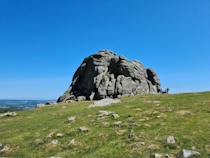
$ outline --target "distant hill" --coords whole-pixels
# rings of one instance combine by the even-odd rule
[[[0,156],[5,157],[11,157],[30,158],[39,157],[45,158],[55,156],[62,158],[136,158],[138,157],[147,158],[154,154],[158,155],[167,155],[173,158],[185,148],[184,152],[192,151],[199,152],[201,158],[208,158],[210,154],[210,92],[204,93],[196,93],[167,95],[142,95],[130,97],[123,97],[120,103],[105,107],[88,108],[91,102],[87,101],[71,103],[71,104],[63,103],[56,106],[50,106],[17,112],[17,116],[13,117],[4,117],[0,118]]]
[[[37,104],[40,104],[45,103],[49,100],[12,100],[4,99],[0,99],[0,111],[2,111],[6,109],[16,109],[20,110],[25,109],[30,109],[36,107]]]

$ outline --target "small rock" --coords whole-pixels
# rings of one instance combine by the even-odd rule
[[[162,119],[167,118],[167,115],[163,113],[161,113],[161,114],[156,117],[159,118],[164,118]]]
[[[76,118],[76,116],[70,116],[72,117],[68,117],[67,120],[68,123],[72,123],[75,122]]]
[[[147,120],[145,119],[139,119],[139,122],[145,122]]]
[[[171,154],[165,154],[165,158],[176,158],[176,156]]]
[[[119,118],[120,116],[118,114],[114,113],[113,115],[112,113],[112,117],[115,119]]]
[[[151,126],[150,124],[145,123],[144,122],[143,127],[148,128],[152,127]]]
[[[110,125],[110,123],[108,122],[102,122],[102,125],[105,127],[109,127]]]
[[[157,153],[153,154],[152,153],[150,157],[153,158],[165,158],[165,155]]]
[[[50,149],[54,149],[54,148],[58,147],[59,143],[60,142],[56,139],[53,139],[53,140],[46,144],[46,147]]]
[[[70,147],[74,147],[82,145],[82,144],[74,139],[73,139],[69,141],[68,146]]]
[[[99,133],[98,136],[100,137],[104,137],[107,136],[103,133]]]
[[[145,111],[141,114],[144,116],[151,117],[152,116],[156,116],[160,114],[160,112],[158,111],[149,110]]]
[[[145,145],[145,142],[136,142],[141,145]]]
[[[113,112],[111,111],[100,110],[99,112],[98,110],[98,117],[103,117],[108,116],[116,113]]]
[[[179,110],[181,111],[177,111],[176,113],[181,116],[191,116],[192,114],[192,112],[191,111],[183,110]]]
[[[129,122],[134,122],[134,118],[130,115],[130,117],[129,115],[127,119],[128,121]]]
[[[9,112],[1,114],[0,113],[0,118],[3,117],[13,117],[17,115],[17,113],[15,112]]]
[[[0,155],[2,153],[6,153],[11,151],[13,149],[9,146],[11,145],[3,145],[1,150],[0,151]]]
[[[194,146],[191,147],[192,150],[196,150],[197,148]]]
[[[68,145],[71,146],[75,146],[79,144],[74,140],[76,139],[72,139],[69,143]]]
[[[166,140],[166,141],[168,145],[172,145],[176,144],[176,142],[174,136],[168,136]]]
[[[56,136],[57,137],[63,137],[65,135],[61,133],[57,133]]]
[[[110,105],[119,103],[122,101],[119,99],[105,98],[107,99],[102,99],[98,101],[93,101],[95,102],[88,107],[101,107]]]
[[[111,111],[101,110],[99,112],[98,110],[98,115],[96,116],[98,116],[97,120],[100,120],[105,119],[110,116],[114,118],[115,119],[119,118],[120,116],[116,113]]]
[[[134,150],[137,150],[143,148],[141,147],[145,145],[145,142],[136,142],[131,144],[130,143],[129,148],[130,148]]]
[[[60,144],[59,143],[59,141],[55,139],[51,141],[51,144],[56,145]]]
[[[1,151],[4,147],[4,145],[0,143],[0,149]]]
[[[35,140],[35,144],[38,145],[44,144],[44,140],[43,140],[39,138]]]
[[[200,155],[200,153],[196,151],[192,150],[188,150],[184,149],[177,155],[177,158],[190,158],[199,157]]]
[[[141,122],[145,122],[150,120],[150,118],[148,117],[146,117],[138,120]]]
[[[147,149],[148,149],[153,151],[158,150],[160,149],[159,145],[155,144],[152,144],[148,146]]]
[[[47,137],[48,138],[52,138],[55,134],[55,132],[52,132],[48,134]]]
[[[135,131],[131,130],[130,131],[128,135],[128,137],[130,141],[134,141],[138,140],[138,138],[134,132]]]
[[[81,132],[89,132],[89,129],[86,127],[80,127],[79,130]]]
[[[140,108],[136,108],[133,110],[138,111],[142,111],[142,109]]]
[[[49,157],[47,158],[61,158],[63,157],[55,156],[51,156]]]
[[[120,130],[116,130],[116,134],[120,136],[125,134],[127,131],[126,129],[118,129]]]
[[[154,111],[150,114],[154,115],[152,116],[157,115],[161,113],[158,111]]]
[[[114,126],[119,127],[122,125],[122,121],[116,121],[115,123],[114,121]]]

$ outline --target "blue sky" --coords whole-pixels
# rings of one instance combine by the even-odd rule
[[[27,99],[55,99],[65,91],[70,84],[73,73],[80,64],[83,58],[101,49],[109,49],[130,59],[138,59],[147,67],[151,67],[155,69],[159,75],[163,87],[169,87],[173,93],[181,92],[202,91],[210,90],[210,26],[210,0],[204,0],[119,0],[24,0],[0,0],[0,98]]]

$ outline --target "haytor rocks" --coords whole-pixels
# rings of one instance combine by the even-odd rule
[[[84,59],[82,63],[75,73],[73,77],[72,83],[63,96],[59,97],[58,102],[67,102],[70,100],[87,100],[97,100],[107,98],[117,98],[123,96],[127,96],[139,94],[144,94],[153,93],[153,94],[161,92],[160,81],[156,73],[152,69],[148,69],[144,68],[143,64],[137,61],[130,61],[123,57],[117,55],[110,51],[104,50],[105,51],[100,51]]]

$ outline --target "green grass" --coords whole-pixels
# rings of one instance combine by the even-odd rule
[[[122,103],[106,107],[88,108],[89,102],[81,102],[70,104],[63,104],[56,106],[39,108],[34,110],[18,111],[16,117],[12,117],[0,118],[0,143],[9,145],[11,150],[1,153],[0,156],[8,156],[20,158],[43,158],[51,156],[59,156],[63,158],[114,158],[149,157],[151,153],[176,154],[183,149],[191,149],[195,147],[197,151],[201,153],[201,157],[206,158],[210,157],[210,152],[207,148],[210,144],[210,91],[203,93],[180,94],[172,95],[145,95],[130,97],[126,97],[122,99]],[[100,110],[106,110],[115,112],[121,116],[117,120],[110,117],[103,120],[98,120],[97,113]],[[176,147],[171,147],[167,146],[165,139],[171,135],[176,138]],[[76,116],[76,122],[69,124],[65,122],[69,116]],[[79,132],[78,128],[82,126],[88,127],[90,131],[86,133]],[[176,113],[182,110],[189,111],[193,114],[184,116]],[[153,152],[147,147],[153,143],[160,147]],[[54,146],[50,143],[53,139],[57,139],[60,144]],[[116,127],[112,124],[117,121],[122,121],[121,127]],[[69,146],[68,144],[73,139],[78,143],[74,146]],[[35,139],[42,139],[44,143],[37,144]],[[47,137],[52,131],[56,134],[52,138]],[[65,135],[61,137],[56,137],[57,132]],[[138,142],[144,142],[144,145],[139,145]],[[158,118],[159,115],[163,117]]]

